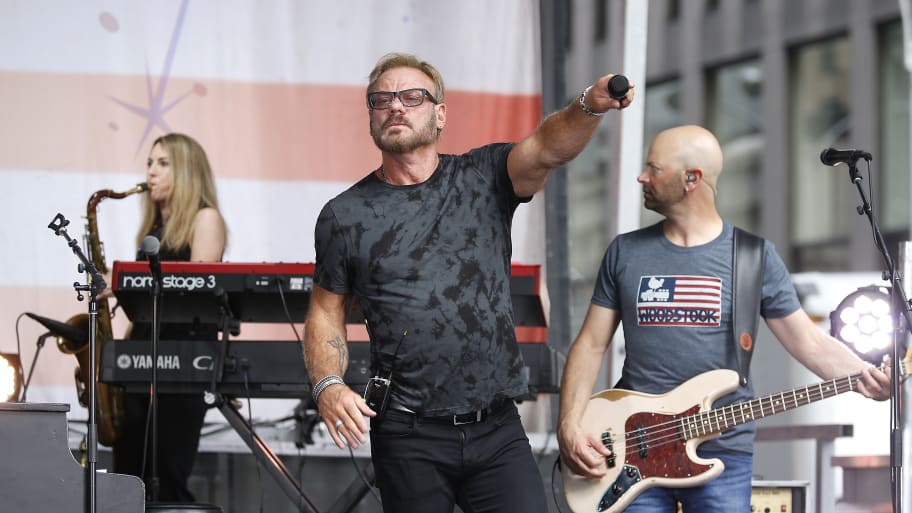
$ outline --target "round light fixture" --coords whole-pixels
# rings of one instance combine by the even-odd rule
[[[884,356],[890,353],[893,337],[893,320],[891,312],[889,287],[869,286],[860,288],[844,298],[830,315],[830,334],[845,344],[861,358],[875,365],[882,363]]]

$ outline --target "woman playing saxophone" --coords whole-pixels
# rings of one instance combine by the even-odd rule
[[[143,214],[136,238],[138,248],[145,236],[154,235],[161,241],[159,257],[163,261],[219,262],[223,258],[227,239],[227,228],[219,209],[215,185],[207,156],[197,141],[184,134],[170,133],[155,140],[148,155],[146,177],[148,192],[143,198]],[[201,429],[207,408],[201,394],[160,394],[158,398],[157,476],[158,480],[157,497],[149,497],[164,502],[193,502],[194,498],[187,485],[196,457]],[[149,440],[149,393],[125,393],[123,433],[113,446],[113,471],[142,477],[146,482],[147,495],[154,493],[151,472],[151,444]],[[177,325],[161,323],[160,340],[217,340],[217,327]],[[128,338],[136,340],[150,340],[151,325],[136,324],[130,327]]]

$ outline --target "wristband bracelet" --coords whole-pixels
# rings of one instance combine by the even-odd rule
[[[595,117],[599,117],[603,116],[607,112],[597,112],[592,110],[586,105],[585,100],[586,95],[592,87],[591,85],[582,91],[579,97],[579,103],[581,110],[590,116]]]
[[[323,378],[313,387],[312,392],[312,396],[315,403],[318,403],[318,399],[320,395],[325,389],[334,384],[340,384],[345,385],[344,380],[340,376],[336,375],[328,375]]]

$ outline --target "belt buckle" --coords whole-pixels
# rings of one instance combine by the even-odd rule
[[[453,415],[453,425],[456,426],[475,423],[482,421],[483,414],[483,410],[476,410],[475,412],[468,412],[470,413],[474,413],[475,418],[470,420],[460,421],[459,417],[465,416],[466,414]]]

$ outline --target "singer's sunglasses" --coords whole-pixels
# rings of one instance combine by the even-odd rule
[[[436,98],[423,88],[413,88],[402,90],[397,92],[383,91],[372,92],[367,94],[367,103],[371,109],[381,110],[385,110],[390,108],[394,99],[398,98],[402,105],[406,107],[416,107],[422,104],[426,96],[433,104],[438,105]]]

